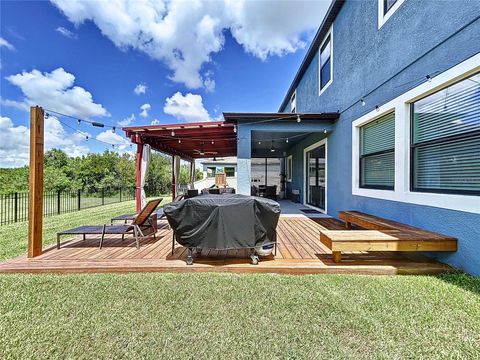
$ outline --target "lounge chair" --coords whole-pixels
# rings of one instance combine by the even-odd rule
[[[117,221],[121,221],[125,224],[126,224],[130,221],[133,221],[139,215],[137,214],[123,214],[125,215],[121,215],[111,218],[111,225],[112,225]],[[162,208],[156,210],[157,220],[159,220],[165,217],[165,215]]]
[[[153,224],[151,222],[151,215],[163,199],[156,199],[148,202],[146,205],[134,219],[131,224],[113,225],[104,225],[82,226],[57,233],[57,249],[60,249],[60,237],[63,235],[83,235],[83,240],[85,240],[87,234],[101,235],[99,248],[101,249],[103,245],[105,234],[117,234],[122,235],[122,241],[126,234],[133,234],[136,241],[136,247],[139,248],[139,237],[145,237],[144,232],[149,231],[153,231],[153,235],[155,239],[155,232]]]
[[[133,221],[137,216],[137,214],[124,214],[111,218],[111,222],[112,226],[115,221],[121,221],[125,223],[125,224],[129,221]],[[163,208],[159,208],[156,212],[157,218],[159,220],[165,217],[165,215],[163,211]],[[173,201],[173,202],[183,200],[181,199],[185,196],[183,195],[178,195]]]

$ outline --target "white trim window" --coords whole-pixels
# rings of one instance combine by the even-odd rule
[[[392,112],[374,120],[360,127],[360,149],[359,166],[360,188],[394,190],[395,162],[395,114]]]
[[[378,29],[380,29],[385,23],[402,4],[405,0],[378,0]]]
[[[354,195],[475,213],[480,214],[480,121],[480,54],[478,54],[441,73],[354,121],[352,125],[352,194]],[[360,187],[360,135],[362,126],[393,112],[395,113],[395,149],[394,154],[395,164],[394,189],[389,191],[378,189]]]
[[[411,104],[411,190],[421,192],[451,193],[476,195],[480,195],[480,73],[471,76]]]
[[[291,113],[296,113],[296,107],[297,109],[296,102],[296,92],[297,94],[296,88],[292,95],[290,101],[290,107]]]
[[[318,72],[319,88],[319,96],[323,93],[333,81],[333,32],[331,28],[320,45],[318,59],[319,57],[319,68]]]
[[[289,155],[286,160],[286,181],[288,182],[292,182],[293,178],[293,156],[291,155]]]

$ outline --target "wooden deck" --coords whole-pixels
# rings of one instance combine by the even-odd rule
[[[156,240],[151,238],[141,241],[141,247],[137,249],[132,238],[127,238],[123,242],[119,236],[112,235],[105,240],[103,249],[98,249],[99,241],[95,236],[83,241],[78,237],[62,242],[62,248],[58,250],[54,247],[46,248],[42,255],[33,259],[28,259],[23,256],[0,264],[0,273],[18,273],[22,272],[35,273],[130,272],[215,272],[305,274],[326,273],[371,274],[435,274],[454,270],[448,266],[423,257],[407,258],[397,253],[380,252],[370,253],[365,252],[345,253],[342,263],[334,263],[331,258],[331,251],[319,241],[320,230],[344,229],[344,223],[334,219],[312,219],[305,217],[281,217],[277,231],[279,243],[277,257],[261,258],[260,265],[250,265],[248,252],[243,250],[207,250],[194,257],[194,264],[190,266],[186,265],[186,249],[177,244],[171,255],[172,235],[165,221],[159,229]]]

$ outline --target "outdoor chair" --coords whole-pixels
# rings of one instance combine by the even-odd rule
[[[136,247],[139,248],[139,237],[145,238],[144,232],[148,231],[153,232],[153,236],[155,239],[155,229],[152,223],[151,216],[159,204],[161,203],[162,199],[156,199],[148,202],[146,205],[134,219],[131,224],[113,225],[104,225],[82,226],[57,233],[57,249],[60,249],[60,239],[61,235],[83,235],[83,240],[85,240],[87,234],[101,235],[99,248],[101,249],[103,245],[105,234],[115,234],[122,235],[122,241],[126,234],[133,234],[136,241]]]
[[[186,194],[185,198],[190,198],[195,197],[199,195],[199,193],[198,189],[189,189],[187,192],[187,196]]]
[[[125,223],[125,224],[129,221],[133,221],[137,216],[137,214],[124,214],[111,218],[111,222],[112,226],[115,221],[121,221]],[[165,215],[163,211],[163,208],[159,208],[156,212],[157,218],[159,220],[165,218]],[[185,196],[183,195],[177,195],[173,201],[173,202],[183,200],[181,199]]]
[[[276,201],[277,199],[277,186],[275,185],[271,186],[266,186],[265,193],[265,197]]]

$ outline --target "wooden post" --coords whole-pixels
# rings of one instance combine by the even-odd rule
[[[43,206],[43,175],[44,153],[44,112],[42,108],[36,106],[30,108],[30,156],[29,179],[29,220],[28,251],[28,257],[31,258],[41,255],[42,251]]]
[[[176,188],[175,183],[176,185],[175,173],[175,169],[174,171],[175,165],[175,158],[172,154],[172,202],[175,198],[176,196]]]
[[[139,143],[137,143],[136,160],[136,212],[138,213],[140,212],[142,208],[141,203],[141,167],[143,152],[143,144]]]

